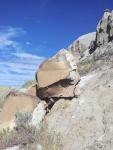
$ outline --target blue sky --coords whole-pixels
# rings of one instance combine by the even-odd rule
[[[34,78],[35,71],[36,71],[39,65],[43,60],[48,58],[55,54],[58,50],[62,48],[66,48],[70,43],[80,36],[87,33],[92,32],[96,30],[96,26],[103,13],[104,9],[108,8],[112,10],[113,8],[113,0],[0,0],[0,70],[1,68],[0,75],[0,85],[13,86],[20,86],[26,81]]]

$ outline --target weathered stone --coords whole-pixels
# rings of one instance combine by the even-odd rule
[[[109,35],[107,31],[108,25],[108,19],[110,15],[110,13],[106,12],[104,12],[104,16],[102,18],[99,22],[97,26],[96,37],[96,42],[97,46],[103,45],[108,43],[109,39]]]
[[[38,131],[41,127],[41,124],[43,119],[44,119],[46,113],[46,109],[47,105],[45,101],[41,101],[38,105],[37,103],[37,106],[34,110],[32,114],[32,118],[30,124],[36,127]]]
[[[113,114],[113,80],[112,75],[113,77],[113,69],[108,69],[106,71],[104,67],[104,69],[100,71],[96,71],[81,78],[80,85],[82,89],[80,97],[77,99],[72,99],[72,101],[67,101],[64,99],[59,100],[61,101],[56,102],[49,114],[45,117],[45,119],[43,123],[43,128],[42,132],[45,133],[43,137],[42,145],[46,150],[49,144],[54,150],[53,146],[53,144],[55,148],[61,150],[76,150],[74,149],[81,150],[112,150],[113,148]],[[51,136],[48,141],[46,145],[46,147],[44,144],[45,141],[48,136]],[[49,135],[45,137],[46,134]],[[52,139],[51,141],[49,140]]]
[[[80,37],[71,44],[68,48],[68,49],[74,56],[76,60],[76,62],[78,62],[80,58],[84,57],[85,53],[85,51],[87,51],[88,50],[89,52],[89,49],[91,41],[95,40],[96,34],[96,32],[92,32],[92,33],[87,34]]]
[[[99,22],[97,26],[96,33],[96,39],[94,40],[95,42],[96,47],[98,47],[102,45],[107,45],[107,43],[113,40],[113,12],[111,13],[107,8],[104,12],[104,14],[102,18]]]
[[[37,96],[37,94],[36,89],[37,85],[33,85],[31,86],[27,89],[27,93],[32,96]]]
[[[15,118],[15,114],[19,112],[31,112],[35,109],[37,105],[40,101],[39,98],[31,96],[27,94],[19,92],[13,91],[12,91],[8,93],[5,98],[4,102],[3,102],[0,114],[0,130],[3,130],[4,127],[4,129],[8,128],[12,130],[15,125],[15,121],[14,123]]]
[[[63,49],[59,51],[59,53],[50,59],[49,59],[43,63],[41,65],[36,75],[37,82],[38,86],[37,91],[39,97],[43,99],[43,98],[58,97],[73,97],[75,96],[75,92],[74,91],[76,86],[80,80],[80,77],[77,71],[77,67],[76,64],[75,59],[71,53],[71,52],[68,51],[64,49]]]

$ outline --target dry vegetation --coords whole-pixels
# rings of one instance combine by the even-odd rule
[[[6,148],[7,147],[11,147],[17,145],[25,145],[29,143],[33,143],[36,142],[37,133],[35,128],[31,126],[24,126],[21,128],[18,129],[20,130],[16,129],[11,131],[9,129],[5,130],[4,131],[0,133],[0,149]]]
[[[11,131],[10,129],[9,131],[9,127],[7,130],[2,130],[4,131],[0,132],[0,149],[6,148],[7,147],[11,147],[17,145],[25,145],[29,143],[33,143],[36,142],[37,136],[38,135],[35,127],[29,125],[29,122],[31,118],[31,114],[29,113],[19,113],[19,111],[16,115],[16,125],[15,129]]]
[[[36,127],[29,125],[30,120],[31,118],[31,114],[29,113],[17,113],[16,116],[17,117],[16,121],[16,125],[17,125],[14,130],[10,131],[9,129],[5,130],[4,129],[1,133],[0,131],[0,150],[5,148],[7,147],[11,147],[19,145],[23,150],[36,150],[38,143],[40,146],[41,144],[44,149],[45,150],[58,150],[59,147],[59,150],[62,148],[61,141],[61,139],[59,135],[53,137],[52,135],[45,131],[45,124],[43,125],[40,131],[37,131]]]

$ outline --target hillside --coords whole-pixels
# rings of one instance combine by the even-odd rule
[[[15,106],[13,114],[11,118],[15,117],[13,124],[15,122],[14,128],[17,128],[16,135],[21,136],[20,131],[29,131],[30,135],[26,137],[26,133],[21,139],[23,140],[18,139],[19,142],[12,142],[10,138],[9,139],[10,143],[4,144],[4,139],[2,143],[1,141],[2,149],[9,146],[13,150],[13,146],[17,146],[16,149],[43,150],[112,150],[113,148],[113,90],[113,11],[105,10],[103,15],[97,26],[96,31],[80,37],[71,44],[69,46],[67,49],[61,49],[56,55],[45,61],[41,64],[35,76],[36,78],[36,84],[26,89],[27,93],[25,91],[23,94],[24,97],[28,96],[30,98],[26,99],[26,105],[22,105],[17,103],[20,112],[23,108],[32,111],[31,119],[23,124],[17,124],[18,118],[15,118],[16,109],[16,104]],[[11,96],[4,105],[4,109],[0,113],[2,114],[6,109],[5,104],[8,105],[8,101],[12,106],[11,98],[15,99],[15,97],[21,98],[21,93],[10,95]],[[37,105],[29,107],[34,104],[34,98],[37,102]],[[30,128],[35,126],[35,132]],[[31,103],[28,106],[27,102]],[[8,113],[11,113],[10,109]]]

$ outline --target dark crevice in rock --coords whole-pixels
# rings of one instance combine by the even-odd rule
[[[97,48],[96,41],[91,41],[89,49],[89,54],[92,54],[96,49]]]
[[[67,100],[65,101],[70,101],[75,97],[51,97],[53,98],[48,99],[50,98],[46,98],[42,100],[46,101],[47,105],[46,109],[48,114],[49,110],[51,110],[55,103],[60,100],[63,99]]]
[[[41,88],[40,87],[37,91],[37,96],[42,99],[47,98],[53,97],[51,96],[54,95],[59,89],[60,88],[66,88],[72,85],[73,85],[73,80],[71,79],[65,79],[61,80],[47,87]],[[60,94],[59,97],[60,99]],[[61,97],[63,98],[62,95]]]

